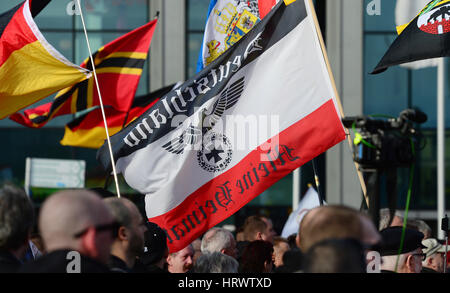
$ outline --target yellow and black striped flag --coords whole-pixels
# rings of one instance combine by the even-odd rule
[[[33,19],[51,0],[27,0],[8,11],[0,15],[0,119],[3,119],[14,113],[67,87],[91,77],[90,71],[71,63],[50,45],[39,30]]]
[[[60,141],[61,145],[98,149],[103,145],[106,138],[106,133],[102,116],[101,109],[98,107],[93,110],[83,115],[66,125],[63,139]],[[108,126],[110,136],[114,135],[149,109],[162,97],[171,91],[175,85],[173,84],[143,96],[139,96],[135,98],[129,112],[120,112],[111,107],[105,108],[105,114]]]
[[[93,55],[99,84],[104,106],[110,106],[117,111],[125,112],[129,110],[134,98],[148,53],[154,31],[157,23],[157,18],[147,24],[130,32],[102,47]],[[60,91],[55,98],[54,101],[32,109],[25,110],[24,114],[18,113],[10,116],[10,119],[25,126],[36,128],[43,127],[48,121],[57,116],[74,113],[100,105],[97,89],[94,78],[83,81],[73,86]],[[80,66],[92,71],[92,64],[89,57]]]

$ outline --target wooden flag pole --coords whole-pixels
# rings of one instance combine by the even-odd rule
[[[341,101],[339,96],[330,64],[326,50],[325,44],[323,38],[317,16],[313,5],[312,0],[308,0],[311,11],[316,29],[319,39],[322,51],[330,77],[333,89],[341,116],[341,117],[345,117]],[[367,194],[367,190],[362,173],[357,162],[354,162],[355,166],[361,186],[366,203],[369,208],[369,200]],[[353,151],[352,145],[352,141],[349,132],[347,132],[347,138],[349,146],[351,151]]]
[[[120,192],[115,164],[112,149],[109,133],[106,117],[105,113],[101,94],[97,76],[96,72],[95,61],[93,57],[88,36],[86,27],[80,2],[80,0],[77,0],[77,4],[79,9],[81,19],[86,39],[91,62],[93,70],[94,76],[95,81],[99,97],[100,105],[101,110],[103,118],[106,134],[110,155],[113,173],[114,178],[116,187],[117,195],[119,198],[121,197]]]

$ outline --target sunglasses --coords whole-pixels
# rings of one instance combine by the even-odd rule
[[[114,221],[114,222],[107,224],[100,225],[94,226],[94,228],[97,232],[106,231],[110,231],[114,239],[115,238],[117,237],[118,230],[121,225],[118,222]],[[73,235],[75,239],[76,238],[79,238],[83,236],[91,227],[89,227]]]

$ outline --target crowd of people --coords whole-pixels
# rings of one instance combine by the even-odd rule
[[[365,213],[348,207],[334,205],[322,206],[309,210],[302,220],[297,233],[286,238],[278,236],[269,217],[251,214],[234,233],[222,227],[213,227],[186,247],[176,252],[169,251],[166,234],[158,225],[148,222],[133,202],[128,199],[105,195],[95,189],[65,190],[57,192],[44,201],[37,215],[30,199],[23,189],[7,184],[0,189],[0,272],[5,273],[307,273],[364,273],[369,272],[396,273],[443,273],[448,263],[445,257],[445,244],[432,237],[433,232],[425,222],[417,219],[407,221],[406,230],[402,227],[404,220],[399,212],[392,217],[388,209],[381,209],[379,230]]]

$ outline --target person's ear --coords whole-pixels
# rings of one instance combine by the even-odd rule
[[[300,250],[300,246],[301,240],[299,234],[297,234],[295,240],[296,245]]]
[[[118,234],[117,238],[122,241],[125,240],[127,240],[129,238],[128,235],[128,231],[124,226],[120,226],[118,230]]]
[[[434,265],[434,258],[432,257],[427,257],[425,262],[427,266],[431,266]]]
[[[272,265],[272,261],[266,261],[265,260],[264,265],[265,272],[270,272],[272,268],[271,265]]]
[[[86,233],[84,233],[81,239],[81,253],[89,257],[96,259],[99,255],[99,254],[96,243],[96,233],[97,233],[94,227],[89,227]]]
[[[415,263],[416,259],[415,259],[414,255],[408,255],[407,259],[406,260],[406,267],[408,270],[408,272],[415,272]]]
[[[172,258],[171,254],[168,254],[167,258],[166,259],[166,263],[170,266],[172,266]]]
[[[256,239],[254,240],[263,240],[262,236],[262,232],[257,232],[256,235]]]

